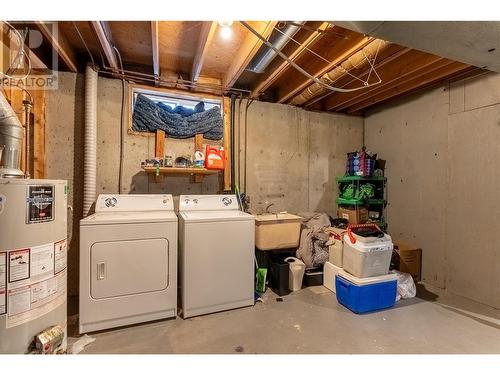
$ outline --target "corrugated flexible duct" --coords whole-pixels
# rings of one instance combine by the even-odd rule
[[[328,85],[335,85],[335,82],[347,74],[352,70],[361,68],[362,69],[368,69],[370,66],[368,59],[373,60],[377,54],[381,53],[390,46],[389,42],[378,39],[375,39],[364,47],[352,55],[342,63],[320,77],[321,81]],[[330,90],[317,83],[314,83],[291,100],[290,104],[295,105],[301,105],[316,97],[324,94]],[[361,86],[363,84],[359,82]]]
[[[278,50],[282,50],[285,45],[291,40],[300,29],[300,27],[306,23],[305,21],[294,21],[287,23],[283,30],[278,31],[274,31],[269,40]],[[264,50],[256,55],[252,60],[246,69],[255,73],[263,73],[271,62],[277,55],[277,52],[270,48],[264,45]]]
[[[24,173],[20,169],[23,135],[23,129],[19,119],[3,94],[0,91],[0,177],[23,177]]]
[[[98,73],[91,65],[87,65],[85,76],[85,119],[84,142],[84,176],[83,199],[83,215],[87,216],[96,198],[97,152],[97,83]]]

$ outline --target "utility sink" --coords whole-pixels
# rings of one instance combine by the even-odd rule
[[[278,249],[297,248],[299,245],[301,221],[302,217],[288,213],[280,212],[282,213],[256,215],[255,241],[256,247],[260,250],[271,250]]]

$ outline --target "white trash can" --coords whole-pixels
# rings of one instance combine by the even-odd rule
[[[284,259],[289,265],[289,289],[292,291],[296,291],[302,289],[302,283],[305,270],[305,265],[300,259],[293,257],[288,257]]]

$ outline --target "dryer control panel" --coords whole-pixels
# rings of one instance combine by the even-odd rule
[[[200,211],[223,210],[239,210],[239,207],[236,195],[181,195],[179,199],[179,211]]]
[[[174,208],[172,195],[168,194],[102,194],[97,198],[95,212],[101,212],[148,211],[173,211]]]

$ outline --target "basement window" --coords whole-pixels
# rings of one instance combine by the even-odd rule
[[[199,95],[190,95],[169,91],[163,91],[138,87],[132,87],[131,103],[132,107],[131,130],[138,133],[154,133],[158,130],[163,130],[169,136],[173,138],[190,138],[202,133],[205,139],[214,140],[221,140],[223,136],[223,121],[222,100],[217,97],[206,97]]]
[[[139,88],[133,88],[133,101],[132,105],[135,106],[135,103],[139,94],[142,94],[148,98],[156,103],[162,103],[169,106],[173,109],[177,106],[182,106],[189,109],[194,109],[198,103],[203,102],[205,110],[208,110],[216,106],[221,107],[221,101],[213,98],[206,98],[199,96],[175,95],[172,93],[165,92],[157,90],[151,90]]]

